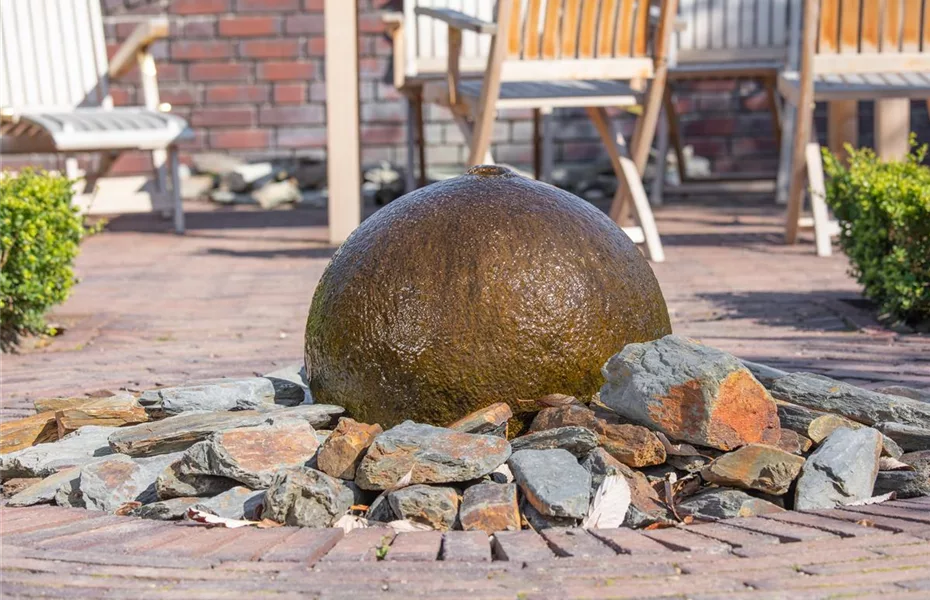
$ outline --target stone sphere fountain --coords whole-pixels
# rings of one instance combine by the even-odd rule
[[[406,419],[444,426],[480,408],[504,400],[519,414],[519,401],[557,393],[586,398],[597,392],[603,381],[600,371],[606,360],[629,343],[651,341],[671,333],[666,304],[652,269],[627,235],[602,212],[572,194],[497,166],[479,166],[456,178],[433,184],[400,198],[365,221],[334,255],[314,294],[306,328],[305,357],[315,402],[342,405],[358,420],[390,427]]]

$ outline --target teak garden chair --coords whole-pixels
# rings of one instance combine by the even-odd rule
[[[663,101],[667,122],[661,124],[657,142],[658,150],[657,176],[651,196],[654,205],[661,204],[663,178],[667,162],[668,142],[672,142],[676,155],[680,182],[693,182],[688,173],[674,100],[675,83],[713,79],[753,79],[762,82],[767,93],[776,141],[781,137],[782,117],[776,91],[778,75],[787,65],[789,42],[789,14],[799,9],[799,0],[679,0],[679,20],[684,26],[674,35],[668,73],[668,88]],[[703,178],[699,182],[702,189],[706,183],[713,190],[723,189],[725,179],[756,180],[763,178],[758,174],[743,174],[739,176]]]
[[[92,152],[102,154],[98,168],[86,178],[76,200],[77,205],[86,205],[95,196],[98,180],[105,175],[122,152],[130,150],[151,151],[156,175],[156,194],[151,198],[153,209],[158,205],[171,206],[176,232],[184,232],[184,217],[181,203],[177,143],[193,136],[184,119],[161,111],[154,60],[148,49],[152,42],[168,35],[168,20],[159,17],[140,24],[108,62],[99,0],[0,0],[0,66],[3,79],[0,91],[0,153],[53,153],[66,155],[66,173],[70,178],[77,175],[76,153]],[[135,64],[139,66],[144,107],[115,107],[109,91],[109,83],[127,74]],[[170,194],[167,184],[169,170],[171,179]]]
[[[876,139],[881,143],[885,137],[896,137],[905,145],[909,121],[909,103],[911,99],[930,99],[930,0],[804,0],[804,11],[793,18],[792,30],[799,45],[799,67],[781,74],[778,90],[797,111],[790,162],[783,159],[780,168],[791,177],[786,218],[786,240],[790,245],[796,242],[799,229],[813,227],[817,254],[823,256],[831,255],[831,235],[837,231],[837,224],[830,220],[825,200],[825,183],[820,149],[813,121],[814,102],[873,100],[885,105],[876,107]],[[809,186],[812,218],[801,218],[806,182]]]
[[[424,84],[424,100],[449,107],[469,142],[469,166],[488,162],[494,120],[497,109],[524,108],[539,111],[562,107],[584,107],[605,145],[620,184],[610,208],[610,217],[619,224],[625,224],[630,210],[627,194],[631,197],[638,227],[624,228],[636,242],[645,242],[649,258],[657,262],[664,260],[663,248],[641,179],[660,113],[665,80],[668,42],[678,0],[658,0],[660,13],[656,27],[650,23],[649,0],[550,0],[498,0],[495,22],[487,22],[452,10],[420,8],[416,13],[443,21],[448,25],[447,81]],[[483,78],[469,80],[461,76],[460,50],[465,30],[492,37]],[[605,108],[630,106],[644,104],[629,151],[625,139],[614,128]]]

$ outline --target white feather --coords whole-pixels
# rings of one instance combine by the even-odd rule
[[[605,528],[615,528],[621,526],[631,503],[631,491],[628,483],[623,476],[614,475],[606,477],[597,490],[592,501],[587,515],[581,524],[585,529]]]

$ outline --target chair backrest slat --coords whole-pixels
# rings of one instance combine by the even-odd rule
[[[621,0],[618,13],[615,50],[614,51],[616,56],[624,56],[631,55],[632,49],[634,16],[636,5],[636,0]]]
[[[648,25],[650,0],[638,0],[636,8],[636,15],[633,36],[634,34],[633,56],[638,57],[643,57],[647,56],[648,45],[650,34]]]
[[[523,57],[529,59],[535,59],[540,57],[540,35],[539,31],[540,15],[541,14],[540,7],[541,0],[528,0],[528,4],[525,13],[524,22],[525,32],[523,40]]]
[[[581,12],[581,20],[579,36],[578,57],[590,58],[594,56],[597,14],[598,10],[598,0],[584,0]]]
[[[860,77],[879,73],[886,78],[904,74],[930,71],[930,45],[927,40],[929,34],[924,24],[930,11],[930,0],[804,0],[815,5],[809,8],[816,17],[812,23],[804,23],[804,27],[815,28],[817,41],[812,66],[814,72],[823,75],[837,74],[842,77]]]
[[[789,45],[790,19],[792,13],[800,9],[800,0],[680,0],[679,17],[687,22],[687,27],[677,33],[678,62],[684,64],[759,61],[771,61],[786,62]]]
[[[613,56],[615,51],[616,18],[617,16],[617,0],[602,0],[598,22],[598,35],[596,56],[600,57]]]
[[[546,4],[545,19],[542,38],[542,58],[551,59],[560,57],[559,48],[559,31],[561,12],[561,7],[559,2],[549,2]]]
[[[107,73],[108,63],[99,0],[0,0],[2,41],[0,39],[0,69],[3,73],[3,85],[0,91],[0,106],[21,110],[65,110],[78,106],[113,106],[109,96]]]
[[[405,64],[405,76],[411,77],[421,74],[445,73],[447,68],[448,28],[446,24],[436,19],[426,16],[416,16],[415,8],[451,8],[486,21],[494,21],[496,0],[405,0],[403,9],[405,26],[404,32]],[[462,35],[461,67],[463,71],[474,71],[483,69],[489,52],[490,40],[488,36],[465,30]]]
[[[562,33],[561,56],[573,56],[577,53],[579,24],[581,0],[565,0],[564,7],[564,13],[562,17]]]

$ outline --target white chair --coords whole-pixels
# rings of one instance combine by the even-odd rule
[[[132,150],[151,151],[155,173],[156,192],[149,198],[152,209],[162,207],[173,214],[175,231],[184,232],[184,217],[181,203],[177,143],[193,136],[184,119],[159,110],[160,104],[154,59],[148,50],[152,42],[168,35],[168,20],[159,17],[140,24],[108,62],[99,0],[0,0],[0,66],[4,79],[0,89],[0,154],[53,153],[66,155],[66,175],[77,176],[77,160],[71,155],[87,152],[100,153],[100,164],[84,181],[75,202],[85,208],[96,201],[98,179],[105,176],[121,153]],[[129,72],[134,65],[139,65],[144,107],[114,107],[108,84]]]

